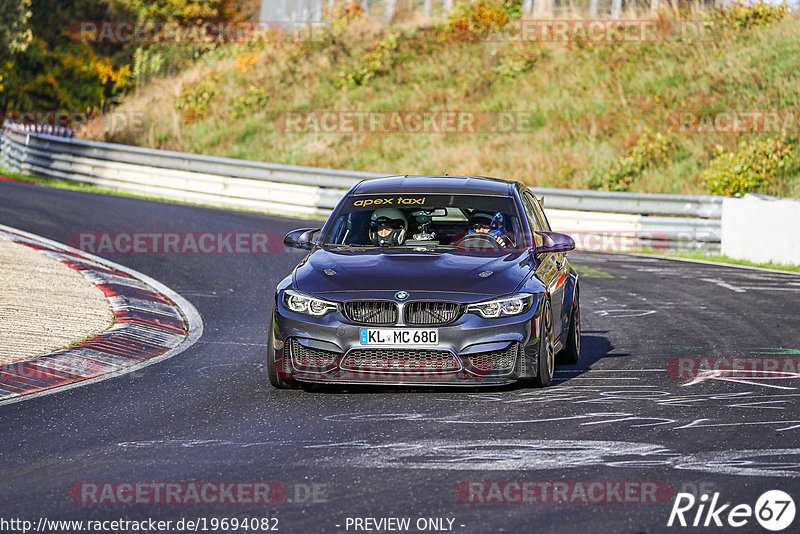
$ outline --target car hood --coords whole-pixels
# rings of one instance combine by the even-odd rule
[[[342,249],[316,249],[299,264],[294,273],[294,286],[301,291],[314,294],[334,292],[383,291],[428,291],[493,295],[501,295],[513,292],[531,270],[527,252],[521,251],[505,254],[470,253],[462,251],[417,252],[405,249],[389,251],[377,249],[348,250]]]

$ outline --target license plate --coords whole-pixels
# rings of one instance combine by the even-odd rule
[[[438,345],[438,329],[376,329],[360,328],[360,344],[376,346],[385,345],[426,346],[434,346]]]

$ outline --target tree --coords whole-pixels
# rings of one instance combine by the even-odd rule
[[[3,74],[12,68],[14,55],[25,50],[32,39],[32,32],[29,25],[29,20],[31,16],[31,0],[1,0],[0,5],[0,91],[3,91]]]

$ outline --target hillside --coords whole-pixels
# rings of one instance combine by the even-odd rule
[[[385,26],[353,14],[341,13],[329,30],[315,32],[312,39],[276,37],[266,41],[220,47],[200,58],[188,71],[150,81],[125,98],[116,113],[144,112],[148,118],[146,129],[115,129],[96,138],[165,149],[276,162],[392,173],[479,174],[518,178],[534,185],[674,193],[731,193],[753,191],[800,197],[800,159],[796,133],[800,123],[800,21],[776,7],[735,7],[725,12],[681,14],[682,19],[703,20],[701,33],[679,37],[668,29],[676,25],[675,14],[662,13],[656,23],[656,39],[645,42],[598,42],[588,39],[554,42],[491,39],[493,32],[514,22],[515,13],[505,4],[485,0],[464,5],[446,21],[407,21]],[[443,111],[470,112],[478,124],[478,133],[376,133],[374,125],[359,133],[321,132],[323,112],[373,112],[367,119],[393,121],[391,113]],[[763,134],[723,131],[734,112],[779,112],[778,120],[757,126]],[[489,131],[502,119],[500,112],[514,112],[519,119],[508,132]],[[690,132],[681,119],[694,116],[705,132]],[[335,128],[346,128],[345,115],[339,114]]]

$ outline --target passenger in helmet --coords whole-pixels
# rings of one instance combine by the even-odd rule
[[[502,213],[497,213],[493,214],[485,212],[476,212],[469,218],[468,225],[468,233],[485,233],[494,236],[502,235],[505,230],[505,220]]]
[[[468,227],[465,234],[483,234],[488,235],[494,238],[500,246],[505,248],[515,245],[506,233],[505,216],[499,212],[495,213],[479,211],[475,211],[470,217],[468,221]]]
[[[373,245],[383,247],[401,245],[405,242],[405,238],[408,226],[407,219],[403,213],[398,209],[387,208],[375,210],[371,217],[369,235],[371,241]]]

